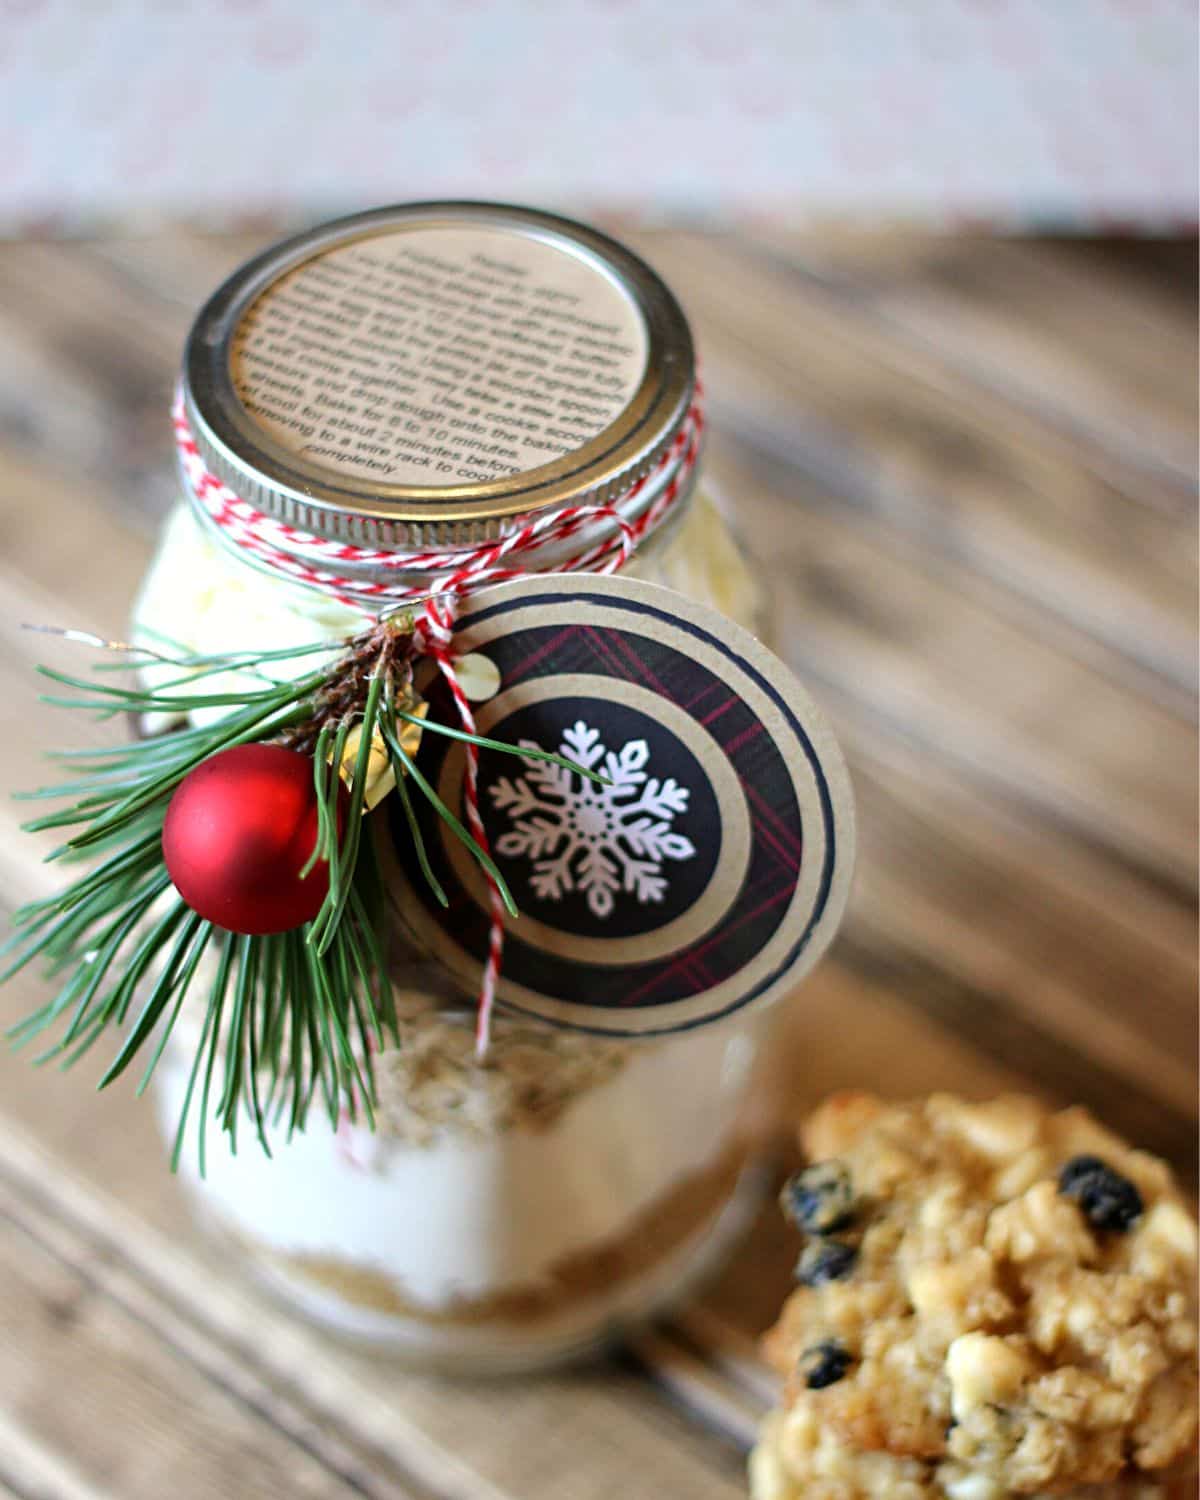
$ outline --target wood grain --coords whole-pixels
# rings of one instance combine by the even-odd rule
[[[665,235],[653,240],[653,258],[694,310],[702,308],[702,344],[717,426],[795,469],[791,493],[808,508],[813,491],[863,514],[882,537],[913,536],[933,567],[970,586],[973,580],[997,584],[1023,613],[1034,610],[1166,680],[1195,701],[1195,477],[1155,474],[1101,448],[1081,432],[964,375],[934,348],[897,338],[865,306],[826,291],[822,282],[748,255],[734,244]],[[1041,267],[1033,261],[1028,273],[1035,284]],[[1186,384],[1185,359],[1175,367]]]
[[[832,1087],[859,1085],[902,1095],[950,1087],[979,1097],[1009,1087],[1082,1103],[1190,1174],[1196,1163],[1196,341],[1194,249],[772,232],[751,239],[664,230],[635,239],[683,296],[700,338],[713,425],[710,466],[733,503],[772,600],[778,645],[830,711],[851,763],[860,809],[861,864],[846,926],[829,961],[782,1014],[751,1123],[787,1164],[796,1118]],[[607,1500],[611,1496],[729,1500],[744,1493],[741,1456],[775,1387],[754,1344],[788,1288],[795,1240],[768,1208],[729,1267],[675,1322],[640,1336],[625,1353],[567,1374],[493,1384],[431,1380],[330,1342],[289,1319],[192,1229],[145,1105],[124,1088],[96,1096],[99,1059],[66,1076],[4,1052],[0,1063],[0,1493],[24,1500],[211,1500],[284,1494],[442,1500]],[[0,788],[41,781],[40,744],[106,734],[36,703],[33,664],[79,657],[18,625],[38,621],[119,633],[160,518],[175,497],[166,411],[182,339],[197,305],[257,242],[168,232],[150,238],[0,246]],[[52,881],[9,800],[0,801],[0,906],[8,910]],[[0,990],[0,1021],[17,1018],[41,992],[35,975]]]

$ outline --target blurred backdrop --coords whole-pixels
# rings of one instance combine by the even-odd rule
[[[729,221],[842,217],[1077,231],[1118,226],[1162,232],[1195,222],[1197,18],[1188,0],[493,0],[7,0],[0,8],[0,232],[77,230],[182,217],[211,228],[257,216],[314,217],[366,204],[423,197],[498,196],[587,213]]]
[[[599,221],[648,258],[678,292],[699,337],[710,413],[709,473],[732,504],[773,610],[776,644],[828,712],[851,765],[859,811],[859,864],[850,912],[829,958],[781,1014],[757,1129],[789,1141],[796,1118],[829,1089],[865,1086],[897,1095],[1018,1090],[1089,1109],[1196,1180],[1197,25],[1195,0],[426,0],[0,0],[0,917],[48,887],[9,791],[45,783],[44,746],[97,736],[37,700],[35,666],[51,649],[22,620],[120,635],[163,518],[179,500],[168,413],[180,352],[195,311],[220,281],[285,227],[386,201],[460,195],[522,200]],[[745,1500],[742,1451],[775,1390],[754,1346],[792,1282],[795,1239],[769,1208],[726,1273],[675,1321],[598,1370],[478,1391],[408,1375],[300,1330],[230,1280],[226,1252],[196,1238],[162,1158],[148,1101],[0,1050],[0,1492],[78,1500],[278,1500],[278,1495],[590,1500],[648,1495]],[[32,970],[0,991],[0,1029],[46,999]],[[54,663],[78,671],[79,648],[62,645]]]

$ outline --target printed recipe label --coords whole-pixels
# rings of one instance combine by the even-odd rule
[[[248,309],[234,336],[230,367],[240,402],[275,442],[337,473],[398,485],[458,486],[494,480],[541,467],[588,443],[620,415],[639,386],[647,359],[647,335],[641,314],[627,293],[595,264],[557,245],[502,229],[450,227],[391,232],[359,240],[307,261],[267,289]]]

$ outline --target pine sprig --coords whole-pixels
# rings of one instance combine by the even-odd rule
[[[372,842],[362,834],[372,752],[384,751],[412,837],[415,860],[440,903],[448,901],[430,865],[410,787],[421,794],[495,881],[510,913],[517,911],[498,867],[422,774],[410,750],[414,731],[433,731],[494,751],[549,761],[599,782],[605,778],[557,755],[493,740],[427,719],[413,689],[411,621],[386,619],[346,645],[312,644],[285,650],[203,655],[106,643],[78,632],[57,632],[119,653],[124,665],[152,666],[153,682],[120,686],[43,667],[41,675],[70,692],[44,695],[43,701],[100,718],[223,710],[217,721],[101,749],[50,752],[71,771],[65,782],[24,795],[30,800],[69,798],[69,805],[26,822],[27,831],[74,830],[46,859],[89,866],[58,894],[21,906],[0,955],[0,983],[38,960],[59,986],[52,997],[7,1033],[13,1046],[43,1045],[35,1060],[69,1067],[112,1031],[118,1047],[98,1086],[106,1088],[148,1052],[136,1089],[147,1089],[172,1034],[185,1031],[192,1057],[170,1164],[177,1167],[197,1096],[199,1171],[206,1169],[206,1127],[215,1119],[235,1150],[239,1119],[251,1121],[260,1147],[269,1154],[272,1130],[303,1131],[318,1095],[333,1128],[344,1115],[374,1125],[376,1102],[373,1056],[395,1032],[394,1005],[381,938],[384,892]],[[221,750],[256,742],[276,742],[312,756],[318,835],[304,874],[325,862],[329,890],[314,920],[294,931],[251,937],[224,930],[190,909],[173,888],[163,860],[162,833],[170,796],[191,771]],[[353,765],[345,777],[346,746],[357,731]],[[290,681],[271,676],[277,667],[299,671]],[[214,675],[227,679],[221,691],[205,690]]]

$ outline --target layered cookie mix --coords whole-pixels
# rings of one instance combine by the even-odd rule
[[[495,1350],[519,1365],[526,1352],[586,1347],[650,1303],[682,1292],[695,1265],[702,1270],[740,1226],[755,1193],[738,1191],[748,1156],[738,1120],[754,1042],[742,1028],[700,1028],[678,1039],[631,1042],[551,1027],[507,1014],[494,1016],[487,1058],[477,1057],[472,1015],[438,1005],[429,982],[395,991],[397,1042],[376,1056],[375,1129],[344,1117],[335,1131],[318,1111],[288,1140],[281,1129],[273,1158],[254,1150],[231,1151],[210,1131],[204,1183],[196,1178],[198,1154],[184,1154],[180,1171],[202,1194],[208,1218],[274,1286],[336,1330],[459,1368],[491,1368]],[[157,1081],[165,1121],[177,1119],[190,1074],[189,1017],[163,1056]]]
[[[828,1101],[807,1124],[801,1139],[812,1165],[788,1181],[781,1202],[801,1236],[794,1291],[767,1341],[768,1356],[786,1380],[782,1410],[768,1420],[752,1463],[753,1500],[1002,1500],[1006,1497],[1068,1495],[1080,1500],[1165,1500],[1196,1493],[1190,1474],[1196,1443],[1196,1226],[1165,1164],[1127,1146],[1079,1109],[1050,1113],[1030,1098],[1009,1097],[978,1105],[941,1095],[917,1104],[891,1105],[865,1095],[844,1093]]]

